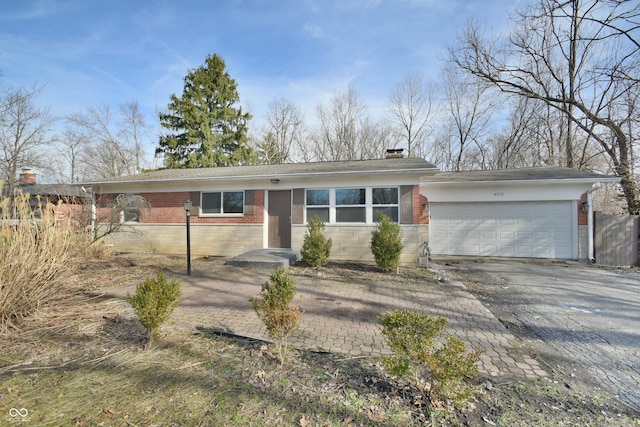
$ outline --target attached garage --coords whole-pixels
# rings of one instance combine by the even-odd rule
[[[450,255],[516,257],[549,258],[573,258],[574,223],[572,223],[573,213],[572,203],[565,201],[541,202],[493,202],[457,203],[431,203],[430,208],[430,247],[435,254]]]
[[[433,255],[491,256],[506,257],[567,259],[586,259],[592,256],[592,228],[589,223],[591,216],[591,193],[603,182],[618,182],[618,178],[566,168],[549,167],[487,171],[445,172],[421,179],[420,192],[428,199],[429,223],[429,246]]]

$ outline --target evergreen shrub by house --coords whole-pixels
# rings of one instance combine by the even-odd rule
[[[324,266],[328,263],[332,245],[332,240],[324,235],[325,225],[323,221],[316,215],[308,221],[307,231],[305,233],[303,244],[301,251],[301,261],[305,264],[314,267]]]
[[[385,271],[398,271],[400,263],[400,257],[403,249],[402,242],[402,232],[399,224],[392,222],[390,218],[383,214],[378,215],[378,226],[372,231],[371,250],[377,265]]]
[[[179,303],[179,298],[181,295],[181,281],[177,279],[167,281],[164,272],[160,272],[156,278],[148,278],[142,284],[137,285],[135,294],[127,294],[127,300],[134,310],[137,317],[146,330],[149,335],[149,344],[160,336],[160,327],[170,316],[175,308]]]
[[[299,325],[301,315],[299,302],[296,304],[292,304],[296,293],[295,282],[293,278],[284,267],[280,267],[271,275],[269,281],[265,282],[262,286],[260,294],[260,298],[251,297],[250,300],[256,313],[265,326],[270,337],[273,339],[280,363],[283,364],[288,345],[288,339]]]
[[[474,389],[464,379],[476,377],[478,372],[476,363],[479,357],[479,351],[468,352],[461,340],[448,334],[442,339],[448,321],[441,317],[430,316],[423,312],[404,310],[396,310],[377,317],[383,328],[382,332],[393,353],[382,358],[389,375],[410,380],[420,392],[425,393],[434,404],[440,404],[448,401],[458,407],[464,406],[466,401],[474,395]]]

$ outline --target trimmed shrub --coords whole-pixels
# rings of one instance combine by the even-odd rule
[[[478,372],[476,364],[479,357],[479,351],[467,352],[464,343],[458,338],[448,335],[442,339],[448,321],[441,317],[430,316],[423,312],[401,311],[396,310],[377,317],[383,328],[382,332],[393,353],[383,358],[384,365],[389,373],[393,376],[410,380],[420,392],[425,393],[434,405],[449,401],[458,407],[464,406],[467,400],[474,395],[474,388],[464,380],[469,377],[476,377]]]
[[[400,257],[403,249],[402,242],[402,232],[399,224],[393,223],[389,217],[381,213],[378,217],[379,223],[372,233],[371,246],[371,250],[377,265],[385,271],[394,271],[398,272],[400,263]]]
[[[328,263],[332,245],[332,239],[327,239],[324,234],[325,228],[324,222],[316,215],[314,216],[308,221],[307,230],[304,237],[303,245],[301,251],[301,261],[306,264],[313,267],[325,266]]]
[[[270,337],[273,339],[280,363],[283,364],[288,345],[288,339],[297,328],[301,317],[300,307],[300,303],[292,305],[293,300],[296,292],[294,278],[289,275],[284,267],[280,267],[271,275],[269,281],[265,282],[261,289],[260,298],[251,297],[250,300],[256,313],[265,326]]]
[[[175,308],[179,303],[178,299],[181,295],[181,281],[177,279],[167,281],[164,272],[160,272],[156,278],[148,278],[142,283],[137,285],[135,294],[127,294],[127,300],[134,310],[137,317],[146,330],[149,335],[148,345],[160,336],[160,327],[170,316]]]

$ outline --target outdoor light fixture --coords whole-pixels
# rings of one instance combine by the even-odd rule
[[[280,180],[278,178],[274,178],[270,180],[271,184],[277,185],[278,183],[279,185]]]
[[[186,199],[183,203],[183,207],[185,211],[186,215],[186,233],[187,255],[187,275],[191,276],[191,266],[190,233],[190,215],[193,205],[191,199]]]
[[[192,202],[190,199],[186,199],[183,203],[183,206],[187,216],[190,216],[190,212],[192,209]]]
[[[590,212],[589,211],[589,206],[588,202],[583,202],[581,205],[582,211],[586,213]]]

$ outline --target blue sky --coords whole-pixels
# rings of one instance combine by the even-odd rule
[[[224,58],[229,72],[237,82],[243,108],[252,112],[258,122],[272,99],[284,97],[301,107],[308,121],[314,120],[316,104],[327,102],[333,94],[354,87],[368,105],[373,116],[380,114],[390,89],[410,72],[420,72],[427,78],[437,78],[447,48],[470,18],[485,23],[489,31],[503,30],[517,2],[510,0],[270,0],[185,0],[181,1],[155,0],[56,0],[3,0],[0,6],[0,85],[27,85],[34,82],[46,85],[38,103],[51,106],[52,112],[59,116],[106,104],[115,108],[126,101],[137,101],[152,122],[156,112],[165,108],[172,93],[181,94],[185,73],[202,65],[207,54],[217,53]]]

